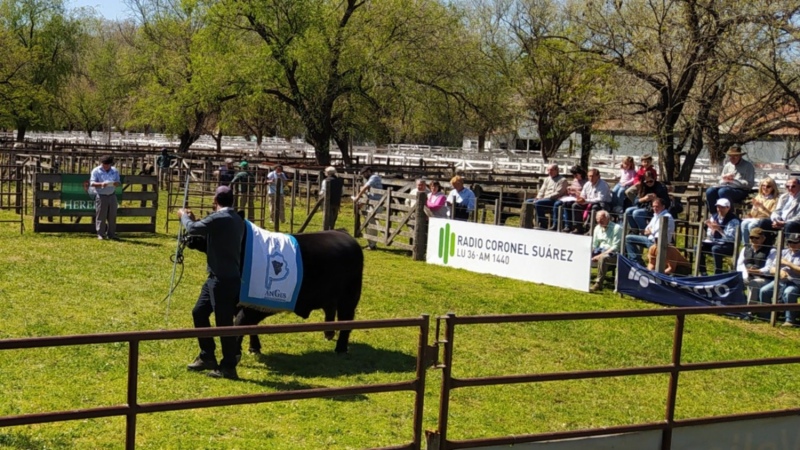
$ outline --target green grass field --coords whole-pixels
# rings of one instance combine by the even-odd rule
[[[121,242],[99,241],[92,235],[34,235],[28,222],[24,235],[12,224],[0,224],[0,298],[4,307],[0,338],[14,338],[192,327],[190,312],[205,276],[205,255],[187,250],[183,279],[173,295],[168,320],[164,298],[169,287],[174,235],[124,235]],[[245,355],[239,367],[240,382],[213,379],[184,369],[198,353],[195,340],[148,342],[141,344],[139,401],[150,402],[407,380],[413,378],[417,336],[414,329],[354,331],[349,355],[337,356],[321,333],[263,336],[264,356]],[[409,392],[183,411],[139,416],[137,442],[141,449],[347,449],[401,444],[411,441],[413,397]],[[451,313],[462,315],[636,309],[655,307],[611,292],[588,294],[415,262],[405,252],[385,249],[366,253],[365,282],[357,319],[382,319]],[[454,376],[483,376],[669,363],[673,322],[670,318],[639,319],[474,326],[457,330]],[[668,379],[665,375],[457,390],[452,398],[449,439],[463,439],[638,423],[663,420]],[[0,352],[0,416],[124,404],[128,345],[119,344]],[[800,386],[793,365],[683,374],[681,378],[676,417],[683,418],[793,407],[800,401]],[[686,362],[796,355],[800,332],[708,315],[688,318],[683,353]],[[115,418],[0,429],[0,449],[118,449],[124,446],[125,419]],[[425,397],[424,430],[436,429],[440,374],[431,368]],[[270,319],[267,323],[301,323],[300,318],[288,314]],[[351,211],[344,207],[338,225],[352,230]],[[314,312],[311,321],[322,321],[322,312]]]

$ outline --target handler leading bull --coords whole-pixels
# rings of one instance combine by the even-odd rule
[[[178,215],[188,235],[204,237],[206,241],[207,267],[208,275],[192,313],[195,328],[210,327],[210,315],[214,313],[216,326],[232,326],[237,310],[238,297],[241,281],[241,252],[245,226],[244,219],[232,208],[234,199],[232,191],[226,186],[221,186],[216,189],[213,204],[215,212],[199,221],[194,216],[188,209],[178,209]],[[207,375],[216,378],[238,379],[236,368],[241,352],[240,338],[234,337],[220,337],[222,352],[222,359],[218,366],[215,354],[215,343],[213,338],[198,338],[200,354],[187,368],[193,371],[211,370]]]

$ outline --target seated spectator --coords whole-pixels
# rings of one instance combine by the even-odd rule
[[[415,183],[415,187],[408,193],[414,197],[405,200],[405,205],[409,207],[413,207],[416,203],[416,197],[419,192],[424,192],[427,194],[431,194],[424,179],[417,179]]]
[[[634,183],[625,191],[625,194],[631,203],[634,203],[638,190],[640,184],[644,182],[645,176],[646,174],[650,174],[653,179],[657,179],[657,172],[653,165],[653,159],[651,155],[643,155],[640,159],[640,166],[637,170]]]
[[[779,197],[776,207],[768,219],[763,219],[758,223],[758,227],[765,231],[771,232],[771,236],[768,236],[768,243],[774,242],[774,234],[781,230],[788,234],[800,232],[800,181],[797,177],[792,177],[787,180],[786,186],[787,192]]]
[[[447,203],[451,213],[451,219],[463,221],[467,221],[470,215],[475,208],[476,204],[476,199],[473,191],[464,186],[464,178],[460,176],[454,176],[450,181],[453,188],[447,196]]]
[[[740,253],[737,264],[737,271],[742,274],[745,285],[749,288],[748,299],[748,303],[758,303],[759,291],[768,281],[765,276],[761,271],[766,264],[771,248],[764,245],[766,237],[761,228],[755,227],[750,230],[748,239],[749,243],[744,246]]]
[[[726,153],[729,160],[723,167],[719,184],[708,188],[706,192],[706,200],[709,213],[714,210],[717,200],[721,198],[726,198],[732,204],[742,202],[749,194],[755,183],[755,169],[751,162],[741,159],[745,155],[738,146],[732,146]]]
[[[430,185],[431,193],[428,197],[426,203],[426,212],[430,217],[441,218],[448,218],[448,209],[446,205],[446,197],[442,191],[441,184],[437,181],[433,181]]]
[[[557,210],[553,208],[556,202],[567,194],[568,183],[565,177],[559,174],[559,169],[557,164],[552,164],[547,167],[548,177],[544,179],[543,183],[537,194],[536,199],[530,199],[529,202],[533,202],[535,206],[537,224],[537,228],[542,229],[547,229],[547,213],[551,212],[550,219],[551,225],[555,225],[557,221]]]
[[[665,265],[664,274],[673,276],[676,275],[687,276],[691,274],[692,270],[691,264],[678,249],[678,248],[672,245],[667,245],[666,250]],[[656,261],[658,254],[658,250],[657,239],[656,243],[649,247],[648,252],[648,261],[647,266],[648,270],[655,271],[656,269]]]
[[[655,243],[660,231],[661,221],[661,217],[667,217],[668,222],[667,237],[667,242],[672,242],[675,229],[675,224],[674,219],[666,209],[663,202],[660,198],[656,198],[652,203],[654,215],[641,235],[628,235],[625,240],[626,253],[628,258],[637,261],[640,265],[644,265],[644,261],[642,257],[643,250],[649,248]]]
[[[699,275],[706,275],[706,269],[705,254],[711,253],[715,263],[715,274],[725,273],[722,266],[724,256],[733,256],[734,244],[736,237],[736,233],[739,227],[739,220],[735,215],[732,210],[730,201],[725,198],[719,198],[715,204],[717,212],[705,222],[707,229],[707,234],[706,239],[702,242],[700,251],[698,269]]]
[[[634,159],[629,156],[625,157],[620,165],[620,174],[619,179],[612,190],[612,198],[611,202],[612,212],[615,214],[620,214],[624,212],[625,201],[627,198],[624,192],[636,182],[636,171]]]
[[[774,275],[780,265],[780,271],[778,287],[778,298],[781,303],[796,303],[800,294],[800,234],[793,233],[786,236],[786,241],[788,248],[783,250],[779,260],[776,250],[772,249],[765,265],[760,273]],[[775,287],[774,279],[761,288],[759,292],[759,299],[761,303],[771,303]],[[797,311],[786,311],[785,322],[782,326],[791,327],[797,327],[796,321]]]
[[[644,181],[638,185],[638,193],[634,201],[634,205],[628,208],[625,212],[626,219],[630,230],[641,230],[645,228],[648,222],[653,215],[652,203],[655,198],[660,198],[667,210],[671,205],[671,201],[667,187],[656,179],[650,172],[644,174]]]
[[[581,166],[575,165],[569,170],[573,176],[573,181],[567,188],[567,195],[556,201],[553,206],[553,218],[558,217],[558,212],[561,208],[563,222],[567,225],[569,220],[568,213],[579,195],[587,181],[587,173]],[[558,221],[553,219],[551,224],[548,230],[555,230],[558,226]]]
[[[746,216],[741,221],[741,226],[742,242],[746,245],[749,239],[750,230],[758,225],[764,219],[768,219],[777,206],[778,190],[776,183],[772,178],[766,177],[760,181],[758,193],[751,203],[751,209]]]
[[[604,210],[596,211],[595,219],[597,224],[593,231],[592,256],[592,261],[597,263],[597,277],[595,282],[590,288],[590,292],[594,292],[602,290],[606,274],[611,265],[615,265],[617,254],[620,250],[621,244],[622,227],[619,225],[610,221],[610,216],[608,212]]]
[[[598,169],[590,169],[588,173],[589,181],[583,185],[581,192],[572,206],[571,211],[572,220],[571,222],[571,232],[575,234],[586,234],[586,226],[585,222],[591,215],[599,210],[606,210],[610,202],[611,198],[610,188],[606,181],[602,180]],[[570,230],[565,230],[565,232],[569,232]]]

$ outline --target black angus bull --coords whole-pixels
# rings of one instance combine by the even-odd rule
[[[296,238],[303,263],[303,278],[294,311],[300,317],[307,319],[313,310],[321,309],[325,312],[325,322],[354,320],[356,308],[360,300],[363,268],[363,252],[360,245],[353,237],[342,231],[331,230],[318,232],[292,235]],[[242,307],[234,321],[235,326],[256,325],[266,318],[280,312],[268,312]],[[341,330],[335,348],[336,353],[346,353],[348,349],[350,330]],[[194,236],[188,247],[205,252],[205,239]],[[259,337],[254,335],[250,337],[250,353],[260,353],[261,347]],[[325,331],[326,339],[331,340],[336,336],[334,331]],[[244,249],[247,242],[242,243]]]
[[[476,210],[483,208],[489,208],[493,210],[497,201],[501,200],[500,217],[500,224],[504,225],[509,218],[514,217],[519,217],[519,213],[509,211],[510,208],[519,209],[521,208],[524,200],[524,196],[522,192],[502,192],[502,199],[500,191],[490,191],[486,189],[478,183],[474,183],[471,188],[476,198]]]

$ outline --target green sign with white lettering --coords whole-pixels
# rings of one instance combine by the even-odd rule
[[[95,195],[94,188],[89,188],[89,174],[61,174],[61,182],[60,209],[63,211],[95,211]],[[122,183],[116,189],[115,193],[117,198],[118,203],[122,201]]]

